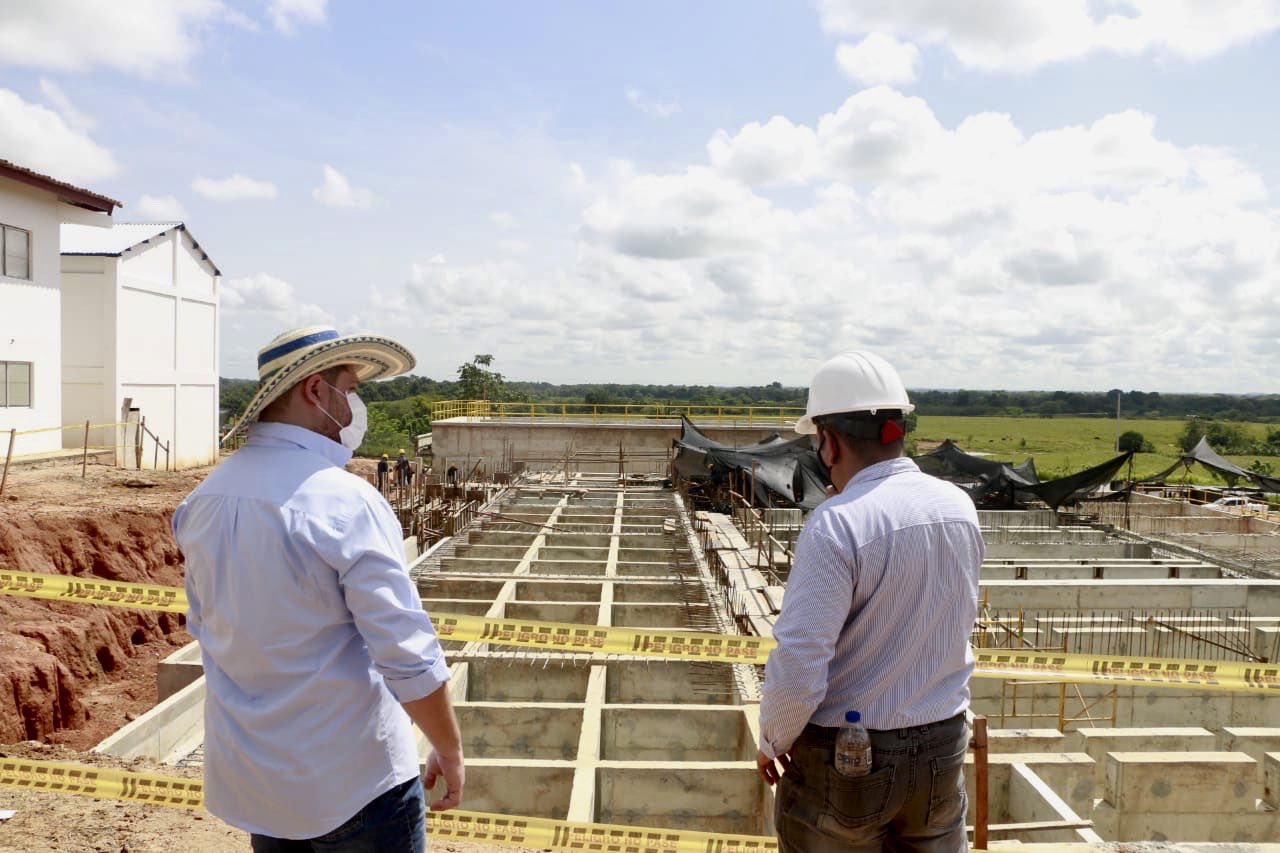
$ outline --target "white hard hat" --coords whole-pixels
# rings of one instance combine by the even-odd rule
[[[905,414],[914,410],[914,405],[909,402],[905,387],[894,368],[877,355],[864,351],[852,351],[835,356],[820,367],[810,384],[805,415],[797,420],[795,432],[801,434],[813,434],[818,431],[813,419],[826,415],[849,412],[869,412],[873,414],[881,410],[897,410]]]

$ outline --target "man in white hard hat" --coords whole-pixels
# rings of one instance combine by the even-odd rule
[[[449,668],[404,562],[401,524],[373,485],[343,469],[365,435],[365,410],[356,390],[360,381],[394,376],[412,369],[415,358],[399,343],[372,335],[342,336],[330,327],[312,326],[283,333],[259,352],[260,386],[236,429],[249,426],[248,442],[209,476],[174,512],[173,531],[185,558],[189,629],[201,645],[206,679],[204,772],[206,806],[214,815],[251,833],[251,847],[259,853],[307,850],[422,853],[425,848],[425,800],[412,724],[416,723],[434,747],[426,762],[426,787],[443,778],[447,792],[430,807],[437,811],[458,805],[465,782],[461,738],[448,693]]]
[[[959,488],[925,474],[904,453],[904,416],[914,409],[895,370],[878,355],[848,351],[823,364],[811,383],[805,416],[797,422],[796,432],[810,435],[837,493],[813,511],[799,538],[781,613],[773,631],[779,647],[768,658],[760,718],[759,771],[766,783],[776,784],[775,819],[781,850],[805,852],[894,849],[965,851],[963,763],[969,737],[965,720],[974,658],[968,641],[977,612],[978,571],[985,551],[974,504]],[[832,765],[835,736],[848,711],[858,711],[871,736],[872,768],[868,775],[844,777]]]

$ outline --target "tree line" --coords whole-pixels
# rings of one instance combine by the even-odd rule
[[[369,404],[369,437],[361,452],[387,452],[411,445],[413,436],[430,432],[432,402],[454,399],[600,405],[654,405],[737,406],[756,405],[803,408],[808,393],[805,388],[783,386],[778,380],[762,386],[603,384],[564,384],[510,381],[494,369],[492,354],[480,354],[457,368],[455,380],[439,380],[412,375],[361,385],[360,394]],[[1280,455],[1280,428],[1268,432],[1262,441],[1250,436],[1234,422],[1280,422],[1280,395],[1170,394],[1112,389],[1105,392],[941,390],[929,389],[908,391],[920,415],[1024,417],[1115,417],[1117,395],[1125,418],[1189,419],[1180,441],[1185,451],[1204,434],[1219,452]],[[257,388],[255,380],[221,379],[221,403],[224,420],[240,417]],[[1151,451],[1141,434],[1128,433],[1121,440],[1123,450]]]
[[[459,368],[469,368],[458,380],[439,380],[418,376],[403,376],[362,386],[359,394],[368,402],[392,402],[424,397],[425,402],[453,399],[488,399],[493,401],[604,404],[762,405],[803,407],[808,393],[806,388],[786,387],[777,382],[760,386],[666,385],[617,384],[564,384],[512,381],[474,361]],[[910,390],[909,394],[922,415],[1029,417],[1075,416],[1110,418],[1115,416],[1117,391],[1098,392],[945,390]],[[1227,421],[1280,422],[1280,395],[1182,394],[1130,391],[1120,397],[1123,418],[1177,419],[1195,417]],[[221,404],[225,413],[234,418],[243,411],[257,387],[255,380],[221,379]]]

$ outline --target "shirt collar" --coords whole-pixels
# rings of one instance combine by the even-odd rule
[[[861,483],[874,480],[883,479],[896,474],[920,470],[913,459],[904,456],[882,461],[869,466],[861,470],[850,480],[849,484]]]
[[[290,444],[322,455],[337,467],[345,467],[354,454],[351,450],[321,434],[300,426],[278,422],[257,422],[250,426],[247,444],[262,446],[279,446],[283,444]]]

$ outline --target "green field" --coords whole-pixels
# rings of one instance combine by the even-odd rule
[[[1116,421],[1102,418],[1035,418],[928,416],[922,415],[912,436],[919,442],[939,442],[950,437],[963,451],[989,454],[995,460],[1017,463],[1033,456],[1040,477],[1049,479],[1077,472],[1115,456]],[[1155,447],[1155,452],[1136,454],[1134,464],[1134,476],[1139,479],[1159,472],[1171,466],[1180,455],[1177,440],[1185,425],[1184,420],[1121,420],[1121,432],[1135,430]],[[1226,456],[1241,467],[1251,468],[1258,459],[1280,471],[1280,457]],[[1194,466],[1189,482],[1222,483],[1201,466]],[[1248,433],[1261,437],[1275,425],[1248,423],[1243,425]]]

